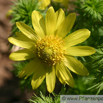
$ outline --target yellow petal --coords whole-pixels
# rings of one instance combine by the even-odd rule
[[[56,31],[58,28],[65,18],[65,14],[63,10],[60,8],[56,13],[57,18],[56,27]]]
[[[36,33],[39,37],[43,38],[46,34],[45,22],[43,17],[39,12],[34,10],[32,13],[32,23]]]
[[[80,75],[86,76],[90,74],[89,73],[88,71],[82,63],[73,57],[69,56],[65,56],[67,60],[64,61],[65,65],[72,71],[77,74]]]
[[[76,18],[76,14],[74,13],[70,13],[72,14],[69,14],[61,24],[56,33],[56,35],[57,35],[63,38],[68,34],[72,27]]]
[[[46,71],[42,64],[39,63],[39,65],[37,65],[38,67],[34,74],[32,78],[31,84],[33,89],[35,89],[39,87],[43,81],[46,75]]]
[[[66,50],[67,55],[78,56],[88,56],[94,54],[96,52],[94,48],[87,46],[77,46],[73,47],[68,47]]]
[[[25,35],[21,32],[16,32],[16,38],[18,39],[22,39],[20,40],[25,41],[32,42],[30,41],[35,42],[30,39]]]
[[[53,67],[50,67],[46,68],[46,81],[47,89],[49,92],[50,93],[54,90],[55,86],[56,79],[55,72],[55,68]]]
[[[40,3],[40,9],[42,10],[46,9],[46,7],[50,4],[50,0],[38,0]]]
[[[8,40],[9,42],[20,47],[26,48],[29,49],[33,49],[33,48],[35,44],[35,42],[34,44],[31,40],[31,42],[27,41],[23,41],[23,39],[22,38],[14,37],[9,37]]]
[[[56,27],[56,21],[57,17],[56,19],[56,14],[53,8],[54,7],[50,7],[47,12],[46,15],[46,31],[47,35],[54,35],[54,34]]]
[[[16,22],[16,24],[20,31],[25,35],[32,40],[36,41],[38,38],[38,37],[34,30],[27,25],[22,22]]]
[[[56,74],[60,82],[65,85],[66,84],[65,79],[62,78],[61,74],[62,73],[57,70],[59,69],[56,69]]]
[[[72,87],[74,87],[74,82],[73,78],[71,74],[67,68],[64,64],[65,63],[59,63],[61,64],[57,64],[56,67],[56,74],[61,83],[65,84],[65,83]]]
[[[30,59],[35,57],[35,54],[33,53],[34,52],[26,49],[22,49],[24,50],[21,50],[14,52],[9,55],[9,57],[11,60],[18,61]]]
[[[35,72],[38,68],[40,64],[41,63],[37,60],[39,59],[35,59],[33,60],[32,60],[23,68],[19,74],[19,78],[23,78],[22,77],[26,76],[26,78]]]
[[[67,47],[72,46],[80,43],[86,40],[90,35],[90,31],[87,29],[80,29],[72,33],[65,38],[64,39],[65,44],[66,42],[65,47]]]
[[[33,45],[33,48],[31,49],[35,50],[34,45],[35,45],[35,41],[30,39],[25,35],[21,32],[16,32],[16,37],[13,37],[16,39],[21,41],[25,41],[26,42],[31,44],[29,45]],[[12,41],[11,40],[11,42],[12,42]],[[16,44],[15,43],[15,45],[16,45]],[[22,44],[21,43],[21,45],[22,45]],[[18,46],[19,46],[19,45],[18,44]]]

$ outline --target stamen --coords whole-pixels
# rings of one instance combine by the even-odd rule
[[[54,64],[59,63],[63,58],[64,60],[64,55],[62,55],[66,52],[65,51],[63,48],[64,44],[63,45],[63,40],[60,38],[56,36],[52,36],[54,35],[50,36],[46,36],[42,39],[37,41],[36,47],[37,51],[36,50],[37,55],[39,58],[40,59],[44,62],[49,64],[50,65],[56,65]]]

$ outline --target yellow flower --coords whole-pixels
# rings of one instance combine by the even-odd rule
[[[40,9],[43,10],[50,4],[50,0],[38,0],[39,3],[40,1]]]
[[[6,15],[7,19],[8,18],[12,15],[13,11],[13,10],[10,9],[10,11],[9,9]]]
[[[69,0],[53,0],[53,1],[62,3],[65,7],[68,7]]]
[[[51,0],[39,0],[37,1],[41,4],[39,4],[41,10],[44,10],[49,4],[50,6]],[[53,1],[61,3],[66,7],[68,7],[69,0],[53,0]]]
[[[30,59],[31,60],[21,71],[19,75],[19,77],[24,77],[26,78],[32,74],[33,74],[33,76],[31,82],[32,88],[35,89],[39,87],[46,77],[46,81],[47,89],[50,93],[55,89],[56,75],[62,84],[67,84],[72,87],[74,86],[74,81],[72,76],[69,70],[70,70],[79,75],[81,75],[85,76],[89,74],[88,71],[81,62],[80,62],[75,58],[72,56],[87,56],[95,53],[95,49],[91,47],[87,46],[74,46],[86,40],[90,35],[90,31],[87,29],[81,29],[74,32],[67,36],[66,35],[68,34],[72,27],[76,18],[75,12],[70,14],[65,18],[65,14],[63,10],[59,9],[56,13],[53,8],[54,7],[50,7],[47,11],[45,19],[45,21],[43,17],[39,12],[34,10],[32,14],[32,22],[34,29],[34,30],[25,24],[21,22],[17,22],[16,24],[19,29],[22,32],[17,32],[15,37],[9,37],[8,39],[12,44],[25,48],[25,49],[14,52],[10,54],[9,58],[12,60],[17,61],[26,60]]]

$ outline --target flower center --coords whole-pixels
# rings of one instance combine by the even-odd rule
[[[56,65],[54,64],[59,63],[63,58],[64,60],[64,55],[63,54],[65,53],[63,47],[63,43],[62,39],[56,36],[52,36],[54,35],[50,36],[46,36],[42,39],[38,40],[36,45],[37,55],[42,61],[49,64],[50,65]]]

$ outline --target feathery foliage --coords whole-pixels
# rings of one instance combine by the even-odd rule
[[[93,79],[91,84],[93,85],[87,89],[90,90],[96,91],[94,92],[97,94],[103,94],[103,48],[99,48],[99,50],[98,48],[96,54],[91,58],[93,58],[91,64],[92,64],[91,71],[90,70],[91,75],[95,76],[94,77],[94,79]]]

